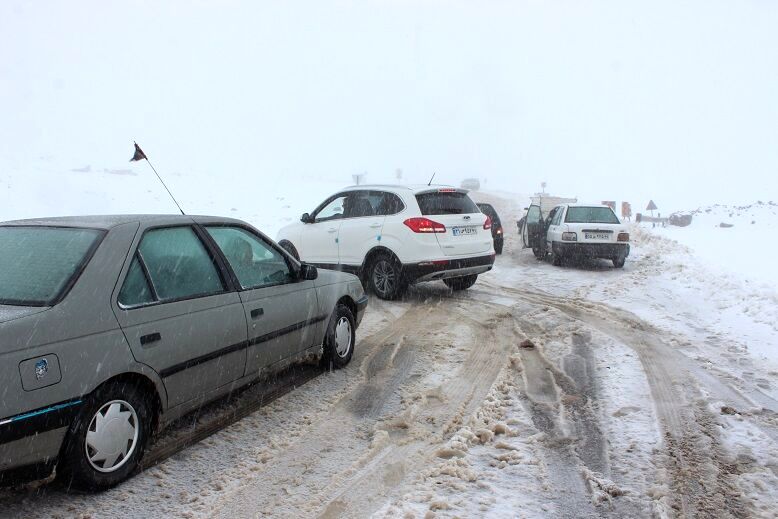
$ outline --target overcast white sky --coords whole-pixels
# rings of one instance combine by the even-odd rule
[[[687,208],[716,201],[740,203],[778,198],[778,1],[580,1],[444,2],[440,1],[328,2],[323,1],[115,2],[94,1],[27,2],[4,0],[0,12],[0,168],[21,168],[43,157],[65,170],[80,167],[127,167],[133,138],[140,142],[160,171],[218,175],[257,189],[281,175],[349,179],[352,173],[367,171],[371,180],[388,180],[399,167],[409,179],[424,180],[435,170],[441,182],[457,183],[465,177],[487,178],[489,187],[528,193],[546,179],[552,192],[595,200],[631,200],[638,210],[652,197],[662,209]]]

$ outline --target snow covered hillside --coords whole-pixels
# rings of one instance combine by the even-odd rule
[[[778,203],[773,201],[758,201],[750,204],[738,206],[716,205],[701,208],[685,213],[693,216],[692,224],[687,227],[668,226],[664,228],[652,228],[653,232],[672,239],[690,248],[696,258],[712,269],[728,278],[745,280],[750,285],[764,286],[778,289],[778,270],[772,260],[778,252],[778,242],[773,234],[778,230]],[[643,228],[649,227],[643,223]]]
[[[72,163],[55,157],[42,157],[37,163],[18,168],[0,162],[0,221],[37,217],[100,214],[177,213],[177,209],[147,163],[143,161],[110,166]],[[340,175],[342,181],[324,180],[291,174],[255,172],[248,168],[242,172],[170,171],[158,170],[186,213],[225,216],[246,220],[274,239],[279,228],[313,209],[327,196],[344,186],[353,183],[347,174]],[[130,142],[127,147],[127,157],[131,156],[132,147]]]

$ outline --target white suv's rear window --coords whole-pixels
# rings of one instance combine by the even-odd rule
[[[618,224],[620,223],[617,217],[609,207],[569,207],[565,219],[565,223],[591,223]]]
[[[432,192],[415,195],[420,208],[422,215],[470,214],[481,212],[476,205],[467,194],[458,192]]]

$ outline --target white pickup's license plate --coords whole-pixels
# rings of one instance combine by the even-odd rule
[[[473,235],[477,234],[477,226],[465,226],[463,227],[452,227],[452,232],[453,236],[468,235]]]
[[[606,233],[585,233],[584,235],[585,239],[598,240],[610,240],[610,234]]]

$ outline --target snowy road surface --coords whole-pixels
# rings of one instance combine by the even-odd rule
[[[634,228],[633,254],[622,271],[603,261],[559,268],[536,261],[530,252],[520,250],[514,224],[523,202],[479,193],[498,208],[507,234],[505,252],[471,290],[453,295],[442,283],[418,285],[404,301],[388,303],[372,297],[352,363],[343,371],[321,374],[309,367],[286,374],[276,393],[256,387],[189,417],[158,439],[154,449],[163,459],[121,486],[98,495],[68,493],[55,484],[0,490],[0,515],[7,517],[367,517],[777,517],[778,511],[778,340],[775,293],[754,292],[705,270],[684,247],[661,236]],[[174,447],[181,439],[225,421],[232,423],[186,449]]]

